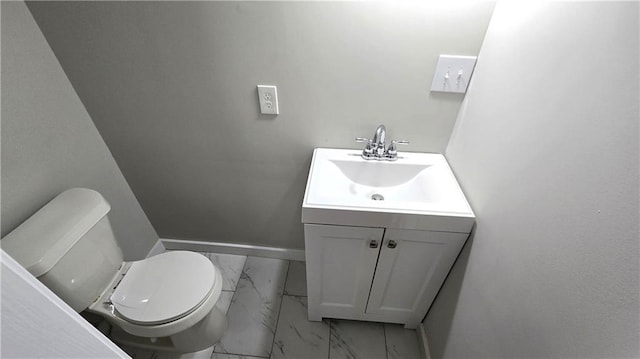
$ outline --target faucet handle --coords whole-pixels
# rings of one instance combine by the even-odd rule
[[[366,144],[363,150],[362,151],[362,157],[366,159],[370,159],[374,156],[373,143],[372,139],[365,138],[361,137],[356,137],[355,140],[357,142],[366,142]]]
[[[396,151],[396,145],[400,144],[401,145],[408,145],[409,143],[409,141],[405,140],[392,140],[388,148],[388,151]]]
[[[357,142],[367,142],[367,144],[373,143],[372,142],[372,140],[367,138],[360,137],[356,137],[355,140]]]
[[[400,144],[403,145],[408,145],[410,141],[404,140],[392,140],[386,152],[386,157],[392,159],[396,159],[397,157],[397,150],[396,145]]]

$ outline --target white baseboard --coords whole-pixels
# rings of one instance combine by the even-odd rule
[[[417,332],[420,349],[421,352],[423,356],[423,358],[427,359],[431,359],[426,333],[426,331],[423,324],[419,323],[417,328]]]
[[[163,244],[162,241],[162,239],[158,239],[158,240],[154,246],[153,246],[149,252],[146,257],[147,258],[163,253],[166,249]]]
[[[249,245],[218,242],[198,241],[188,240],[168,239],[160,238],[154,247],[152,248],[147,257],[161,253],[165,250],[187,250],[201,252],[207,252],[227,254],[246,255],[297,261],[305,261],[305,250],[284,248]]]

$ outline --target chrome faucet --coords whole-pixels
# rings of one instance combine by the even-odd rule
[[[380,157],[384,156],[385,151],[385,147],[386,127],[382,124],[377,127],[372,141],[373,143],[373,147],[376,157],[380,158]]]
[[[369,160],[373,159],[380,160],[386,160],[393,161],[397,160],[397,153],[396,144],[408,144],[409,142],[404,140],[392,141],[388,148],[386,150],[385,138],[386,140],[386,127],[381,124],[376,129],[373,139],[357,137],[356,142],[367,142],[362,152],[362,158]]]

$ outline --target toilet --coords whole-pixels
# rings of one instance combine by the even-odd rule
[[[77,312],[87,312],[102,316],[113,325],[111,336],[114,341],[131,346],[185,353],[198,351],[211,346],[221,338],[227,326],[226,315],[215,306],[221,294],[222,278],[218,269],[204,255],[186,251],[175,251],[164,253],[139,261],[125,262],[108,218],[110,206],[100,193],[87,188],[74,188],[61,193],[0,241],[2,248]]]

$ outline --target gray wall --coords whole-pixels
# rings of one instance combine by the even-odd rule
[[[137,201],[88,114],[76,94],[34,20],[23,2],[2,2],[1,25],[2,77],[1,122],[1,182],[2,209],[1,233],[3,237],[59,193],[71,187],[88,187],[101,192],[112,206],[111,216],[113,225],[126,259],[142,259],[155,243],[158,237]]]
[[[335,2],[40,2],[28,5],[64,69],[161,237],[195,239],[295,248],[303,248],[300,208],[313,147],[360,147],[352,139],[357,136],[372,136],[377,124],[386,123],[390,138],[411,140],[408,150],[444,152],[463,96],[430,94],[429,90],[438,54],[477,55],[493,8],[493,2],[473,4],[447,4]],[[259,115],[256,84],[278,84],[281,115],[274,117]]]
[[[477,228],[424,322],[434,358],[562,358],[639,358],[639,191],[639,71],[638,28],[639,7],[637,2],[555,2],[525,5],[518,1],[514,5],[499,1],[484,43],[470,92],[466,97],[446,154],[477,215]]]

